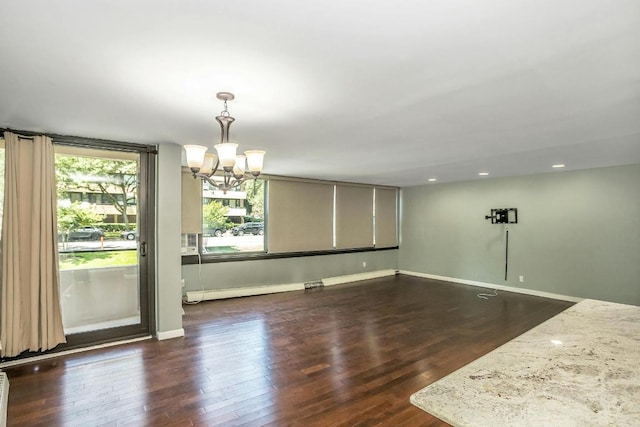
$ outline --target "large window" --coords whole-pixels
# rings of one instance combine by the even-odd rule
[[[386,248],[397,246],[397,188],[323,181],[279,178],[274,178],[269,180],[268,203],[268,252],[273,253],[308,252],[339,250],[360,250]]]
[[[260,179],[245,181],[238,190],[223,192],[212,185],[199,179],[194,179],[187,170],[183,174],[182,185],[182,222],[183,244],[188,246],[183,248],[183,254],[191,254],[195,249],[199,240],[188,236],[200,235],[199,246],[202,254],[224,255],[250,253],[265,253],[265,181]],[[201,209],[194,208],[200,204]],[[214,177],[214,182],[219,177]]]
[[[398,189],[393,187],[276,177],[246,181],[239,191],[222,192],[198,179],[194,179],[187,170],[183,176],[183,243],[197,245],[195,234],[200,235],[200,248],[202,256],[224,259],[231,254],[238,256],[245,254],[280,254],[314,252],[328,252],[350,250],[370,250],[396,247],[398,243]],[[202,202],[202,212],[196,212],[192,207]]]
[[[205,182],[203,185],[202,220],[203,237],[202,242],[203,252],[217,254],[264,252],[265,219],[264,214],[264,180],[250,180],[243,183],[238,191],[231,191],[223,192]]]

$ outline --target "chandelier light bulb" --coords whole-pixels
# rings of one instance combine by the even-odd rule
[[[185,145],[184,147],[186,154],[187,164],[190,169],[195,173],[199,172],[203,165],[205,157],[205,152],[207,151],[207,147],[198,145]]]
[[[258,174],[262,171],[265,151],[261,150],[249,150],[244,152],[245,153],[249,170],[254,176],[257,176],[256,173]]]
[[[238,144],[232,143],[223,143],[217,144],[215,146],[221,166],[225,169],[232,168],[228,170],[232,170],[236,160],[236,152]]]

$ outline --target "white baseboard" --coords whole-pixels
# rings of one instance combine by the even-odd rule
[[[523,288],[514,287],[483,282],[437,275],[431,274],[400,270],[400,274],[403,274],[418,277],[444,281],[467,285],[493,289],[536,296],[572,302],[581,302],[584,298],[570,296]]]
[[[156,335],[156,339],[160,341],[160,340],[164,340],[182,337],[186,334],[183,328],[167,331],[157,331]]]
[[[392,269],[382,270],[377,271],[360,273],[349,275],[340,276],[322,279],[323,286],[331,286],[339,284],[384,277],[392,276],[396,275],[396,271]]]
[[[284,292],[305,289],[304,283],[295,283],[291,284],[272,285],[225,289],[218,289],[199,291],[188,291],[186,294],[187,298],[187,302],[193,302],[240,297]]]

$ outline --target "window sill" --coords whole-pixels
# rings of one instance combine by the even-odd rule
[[[365,248],[347,249],[320,251],[290,252],[284,253],[271,253],[259,252],[236,254],[205,254],[200,256],[196,255],[190,255],[182,256],[182,265],[188,265],[199,264],[232,262],[257,260],[274,259],[304,257],[355,253],[394,250],[399,248],[398,245],[393,247],[377,248]]]

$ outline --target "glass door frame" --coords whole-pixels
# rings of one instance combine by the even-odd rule
[[[102,150],[131,152],[139,154],[138,219],[138,277],[140,312],[140,323],[66,335],[67,343],[59,345],[49,352],[55,352],[147,336],[151,336],[155,330],[155,203],[155,183],[157,152],[156,146],[95,139],[54,135],[47,135],[52,138],[54,145],[61,145]]]

